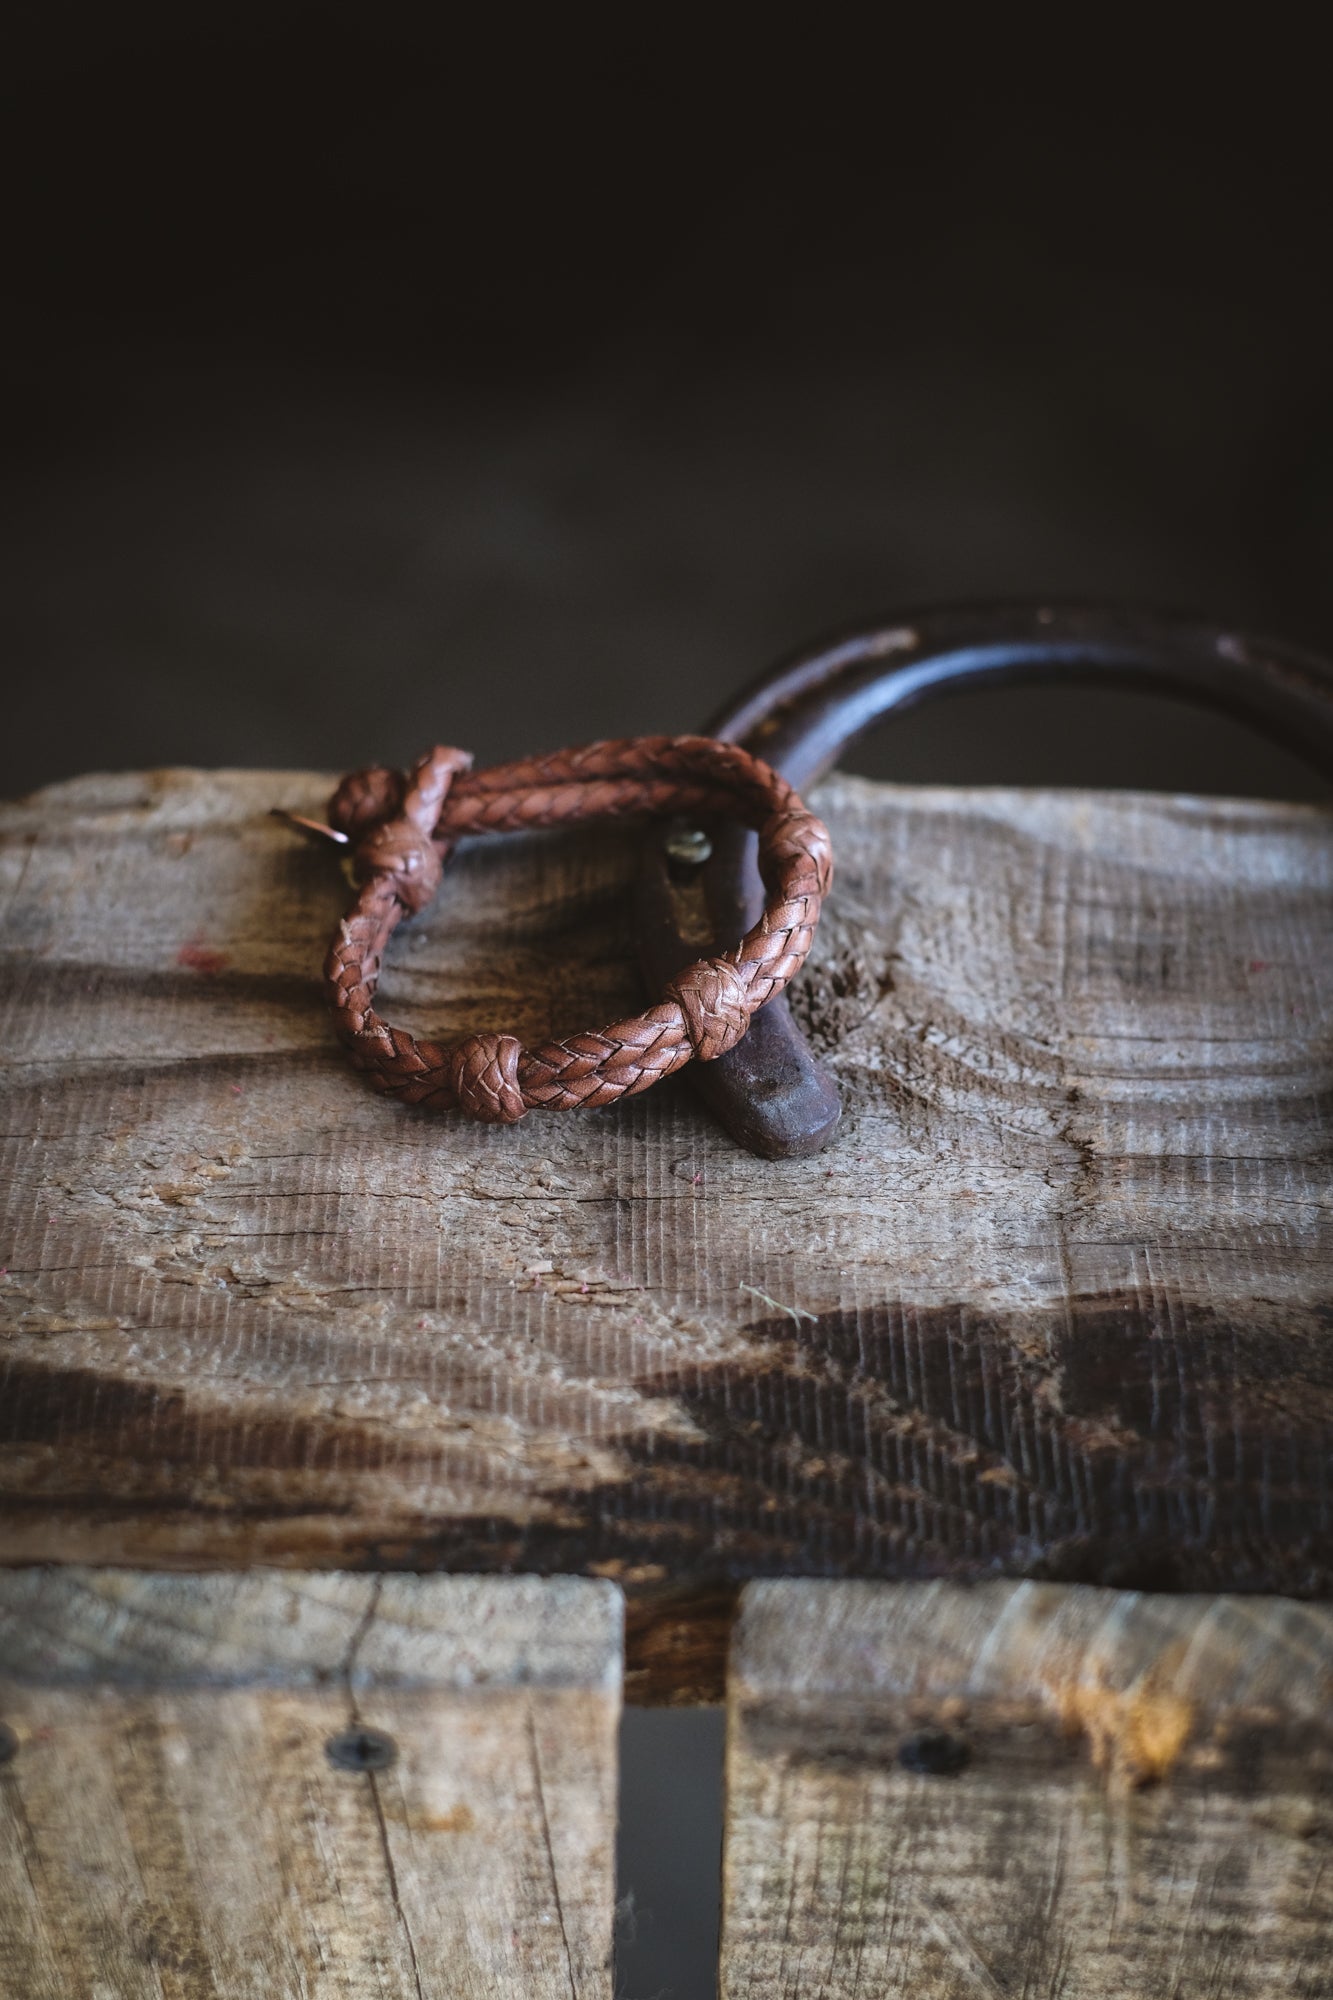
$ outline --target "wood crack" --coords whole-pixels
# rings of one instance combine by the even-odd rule
[[[526,1710],[530,1750],[539,1814],[540,1827],[551,1881],[552,1891],[560,1931],[571,2000],[578,2000],[573,1964],[551,1837],[534,1712],[530,1701]]]
[[[417,2000],[426,2000],[414,1936],[402,1902],[377,1772],[368,1768],[364,1773],[375,1818],[391,1904],[405,1944],[412,1972]],[[355,1730],[365,1725],[355,1685],[355,1668],[360,1651],[378,1613],[384,1589],[384,1578],[377,1574],[372,1580],[366,1606],[350,1637],[342,1666],[342,1675],[348,1704],[349,1728]]]
[[[417,2000],[426,2000],[415,1940],[400,1895],[398,1880],[393,1859],[377,1774],[369,1770],[366,1775],[378,1828],[387,1884],[393,1909],[405,1942],[412,1973]]]

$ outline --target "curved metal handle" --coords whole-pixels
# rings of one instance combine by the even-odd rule
[[[1301,756],[1333,780],[1333,671],[1324,662],[1291,648],[1184,617],[1107,608],[1002,605],[927,611],[805,651],[754,683],[712,720],[708,733],[745,744],[804,791],[832,767],[849,744],[890,713],[940,695],[978,686],[1076,680],[1174,695],[1229,714]],[[696,1066],[695,1084],[738,1143],[768,1158],[815,1153],[832,1138],[841,1111],[835,1082],[811,1052],[783,997],[761,1010],[741,1044],[713,1063]],[[669,978],[714,938],[740,937],[763,905],[753,835],[729,825],[717,833],[708,859],[698,866],[670,857],[671,835],[648,844],[641,869],[637,917],[641,961],[654,986]]]

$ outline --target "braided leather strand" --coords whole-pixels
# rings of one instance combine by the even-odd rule
[[[359,891],[328,952],[323,974],[337,1034],[353,1061],[382,1090],[432,1109],[457,1108],[487,1122],[513,1123],[531,1108],[594,1108],[646,1089],[692,1059],[711,1061],[741,1040],[755,1011],[787,986],[805,961],[831,877],[833,854],[826,829],[778,774],[736,745],[699,737],[653,737],[601,743],[473,772],[465,752],[436,747],[405,775],[379,766],[349,774],[329,804],[331,826],[350,843]],[[530,1050],[503,1033],[473,1034],[448,1050],[389,1025],[373,1006],[384,953],[396,924],[431,901],[454,843],[463,836],[564,825],[585,819],[668,814],[737,815],[759,834],[759,866],[771,898],[761,918],[733,950],[689,966],[669,983],[662,1001],[633,1018]]]

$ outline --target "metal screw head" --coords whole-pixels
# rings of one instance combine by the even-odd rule
[[[357,1772],[375,1772],[389,1769],[397,1759],[397,1746],[391,1735],[377,1729],[359,1726],[329,1737],[324,1748],[330,1762],[337,1768]]]
[[[916,1774],[932,1776],[957,1776],[970,1760],[970,1748],[964,1739],[946,1730],[926,1728],[915,1732],[904,1740],[899,1749],[899,1762],[907,1770]]]
[[[671,829],[665,840],[664,849],[669,859],[678,865],[696,867],[701,865],[709,859],[712,853],[712,843],[708,835],[699,829]]]
[[[19,1739],[15,1731],[7,1724],[0,1722],[0,1767],[8,1764],[17,1756],[19,1748]]]

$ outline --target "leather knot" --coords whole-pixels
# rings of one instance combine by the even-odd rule
[[[749,1027],[750,1013],[747,983],[728,959],[708,959],[690,966],[665,987],[666,997],[675,1000],[683,1012],[686,1032],[695,1057],[701,1061],[712,1061],[740,1042]]]
[[[490,1032],[471,1035],[452,1048],[449,1058],[450,1080],[461,1111],[485,1122],[512,1124],[524,1116],[527,1108],[516,1076],[524,1045],[514,1036]]]
[[[362,883],[374,875],[389,876],[394,894],[409,914],[419,913],[433,898],[441,882],[444,854],[433,838],[443,806],[455,776],[472,766],[469,753],[437,745],[406,776],[378,766],[351,774],[339,787],[330,804],[330,821],[353,841],[355,874]]]
[[[357,842],[366,835],[375,823],[389,819],[401,810],[407,780],[402,773],[385,767],[369,767],[349,774],[341,781],[330,801],[328,815],[330,825],[347,835],[352,842]]]
[[[436,847],[407,820],[401,817],[375,826],[356,843],[354,865],[358,881],[364,881],[375,874],[391,876],[394,893],[407,911],[415,915],[426,907],[435,895],[442,879],[443,861]]]

